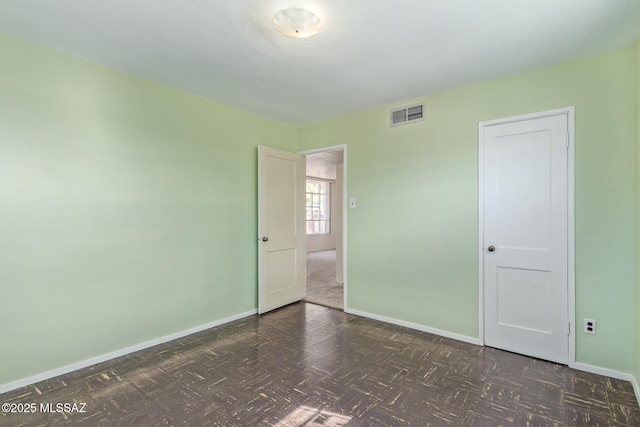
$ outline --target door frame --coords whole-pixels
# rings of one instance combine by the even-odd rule
[[[483,246],[484,232],[484,160],[483,156],[484,146],[484,128],[488,126],[511,123],[521,121],[561,115],[567,115],[568,125],[568,143],[567,174],[568,220],[567,224],[568,238],[567,254],[568,262],[568,278],[567,313],[570,324],[568,340],[568,356],[569,366],[575,365],[575,339],[576,335],[575,302],[575,106],[564,108],[504,118],[480,122],[478,126],[478,263],[479,269],[478,273],[479,321],[479,345],[485,345],[484,310],[485,306],[484,295],[484,250]]]
[[[315,154],[338,151],[343,151],[343,157],[342,210],[341,214],[342,216],[342,246],[343,288],[343,311],[348,310],[347,289],[348,283],[347,266],[347,211],[348,207],[347,182],[347,145],[345,144],[302,151],[297,153],[304,156]]]

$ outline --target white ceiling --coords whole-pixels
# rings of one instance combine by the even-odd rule
[[[336,165],[343,162],[343,153],[342,149],[337,151],[332,151],[306,155],[306,176],[332,180],[336,180]]]
[[[640,34],[640,0],[268,0],[0,0],[0,32],[21,38],[286,123],[304,125],[517,72],[632,45]],[[305,40],[284,37],[273,28],[270,21],[277,10],[291,6],[308,8],[321,17],[324,26],[320,34]]]

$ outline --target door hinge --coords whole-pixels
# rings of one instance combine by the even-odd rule
[[[567,335],[570,335],[571,331],[571,323],[572,322],[568,321],[566,323],[566,331]]]
[[[568,131],[566,134],[566,148],[569,148],[570,140],[570,134]]]

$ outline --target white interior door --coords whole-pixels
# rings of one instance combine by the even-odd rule
[[[483,206],[484,229],[483,248],[484,259],[485,343],[491,346],[567,365],[569,355],[568,288],[568,114],[557,115],[483,127]]]
[[[259,291],[258,312],[263,313],[302,299],[305,295],[306,289],[305,206],[305,160],[303,156],[266,147],[258,147],[258,188],[259,222],[258,226],[259,240]]]

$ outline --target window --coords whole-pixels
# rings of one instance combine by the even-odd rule
[[[306,234],[330,234],[330,182],[317,180],[308,179],[306,182]]]

